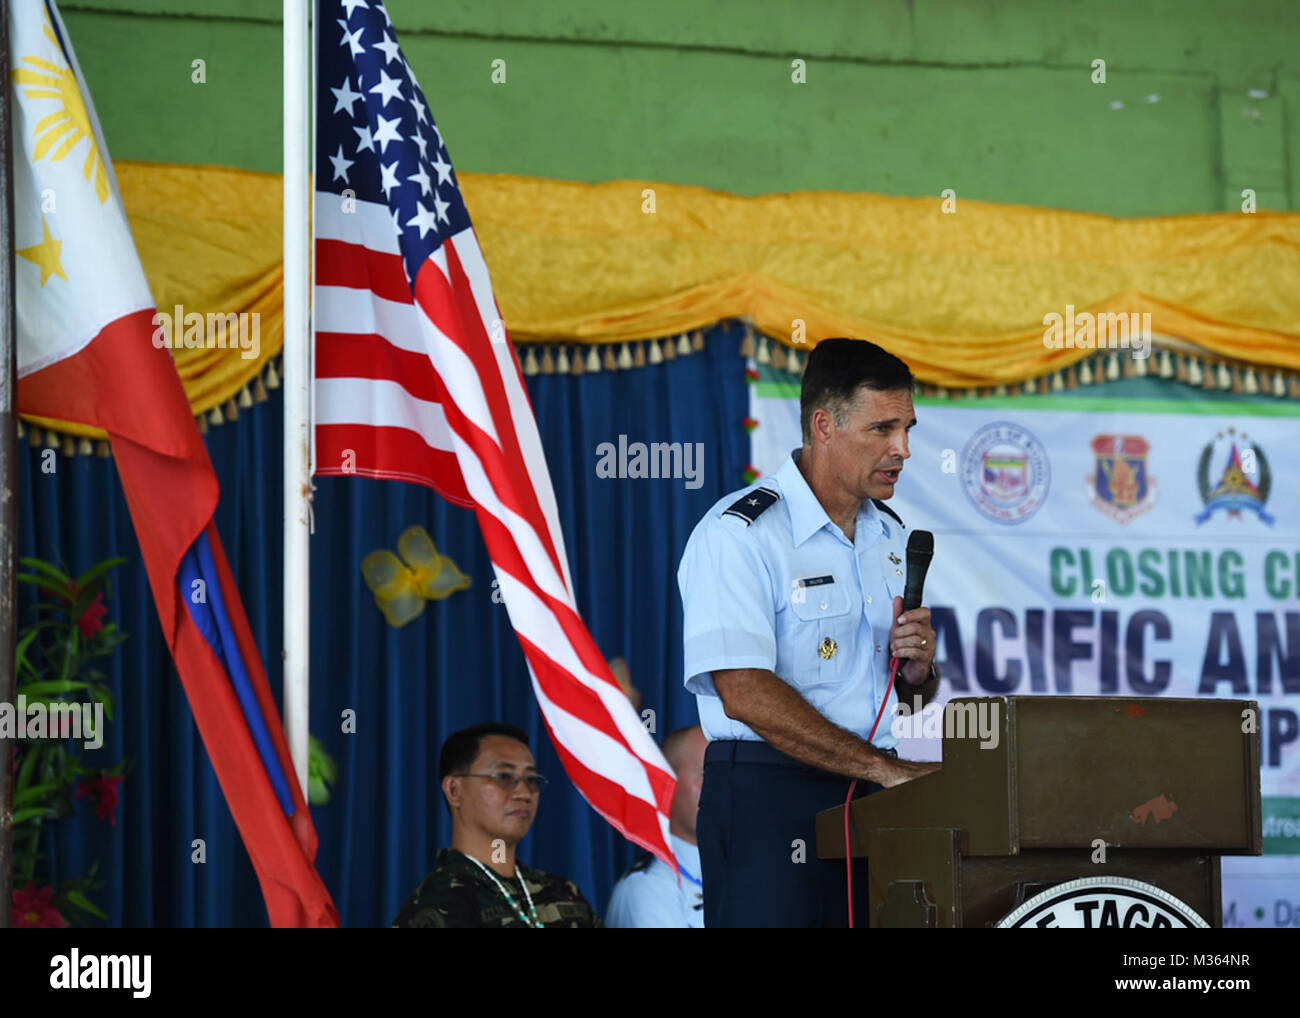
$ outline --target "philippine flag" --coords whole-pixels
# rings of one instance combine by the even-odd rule
[[[12,4],[11,39],[15,262],[19,412],[99,427],[108,433],[165,636],[218,779],[259,878],[273,926],[338,926],[337,912],[313,865],[317,837],[298,785],[274,701],[212,518],[219,487],[170,353],[154,343],[154,303],[133,243],[103,136],[65,28],[52,0],[17,0]]]

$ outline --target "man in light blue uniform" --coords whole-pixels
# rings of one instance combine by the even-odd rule
[[[669,839],[678,865],[677,875],[667,864],[646,852],[614,886],[605,914],[605,925],[610,928],[704,928],[703,890],[696,831],[698,805],[703,778],[704,756],[708,743],[699,725],[676,730],[664,738],[662,753],[678,778],[670,813]]]
[[[901,613],[906,543],[904,523],[886,505],[908,454],[907,431],[915,424],[911,372],[902,361],[868,342],[832,338],[817,345],[809,356],[800,392],[803,443],[775,474],[718,502],[692,532],[677,574],[684,607],[685,683],[696,698],[708,745],[698,823],[707,926],[844,926],[848,917],[844,863],[816,859],[814,815],[844,802],[852,778],[861,796],[933,771],[938,765],[897,759],[890,723],[896,693],[890,682],[890,655],[900,658],[898,681],[908,697],[932,698],[938,685],[929,608]],[[853,863],[856,925],[867,926],[865,861]]]

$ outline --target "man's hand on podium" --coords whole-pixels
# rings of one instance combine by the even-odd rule
[[[887,789],[904,783],[922,775],[935,772],[941,769],[941,763],[926,761],[913,761],[898,759],[890,759],[890,765],[884,770],[877,782]]]

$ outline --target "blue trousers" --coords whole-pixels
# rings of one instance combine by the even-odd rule
[[[697,823],[697,835],[701,860],[706,928],[793,927],[847,927],[848,916],[845,860],[819,860],[816,855],[815,814],[830,807],[843,807],[851,779],[807,766],[762,742],[714,741],[707,747]],[[866,859],[853,860],[854,927],[870,926]],[[882,786],[859,779],[854,799],[879,791]]]

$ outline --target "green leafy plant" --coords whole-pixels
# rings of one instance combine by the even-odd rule
[[[329,785],[336,783],[338,774],[338,763],[325,751],[323,743],[314,735],[309,735],[308,774],[308,801],[310,805],[324,805],[330,801]]]
[[[98,862],[83,876],[61,881],[56,888],[38,887],[42,875],[40,845],[43,829],[73,814],[75,798],[90,798],[98,818],[115,824],[119,787],[128,769],[125,758],[109,768],[87,766],[82,760],[83,744],[91,736],[80,726],[84,704],[110,722],[115,707],[107,676],[96,664],[112,656],[127,637],[113,622],[103,622],[111,589],[109,572],[126,560],[118,558],[101,561],[76,578],[52,564],[38,558],[22,558],[18,581],[36,589],[40,598],[32,607],[33,619],[19,631],[17,643],[15,717],[20,727],[13,757],[14,852],[13,857],[14,925],[59,925],[72,909],[105,919],[107,915],[90,900],[89,893],[103,884],[96,880]],[[102,725],[94,734],[102,740]]]

